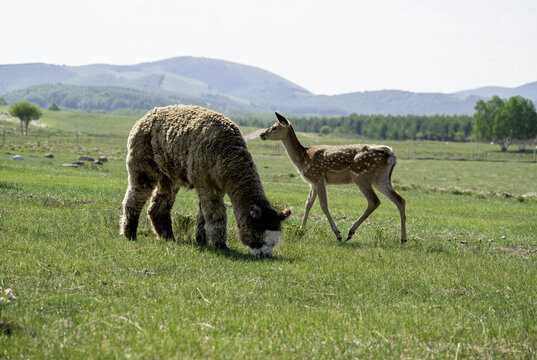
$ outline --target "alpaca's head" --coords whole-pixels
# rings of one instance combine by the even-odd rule
[[[291,215],[291,211],[289,209],[279,212],[271,207],[262,208],[256,205],[252,205],[250,211],[244,224],[239,224],[239,237],[242,243],[249,247],[254,255],[262,257],[272,257],[274,247],[279,245],[282,239],[282,232],[281,223]]]
[[[278,121],[272,126],[259,135],[262,140],[283,140],[287,137],[289,132],[292,127],[290,122],[283,116],[276,112],[276,114]]]

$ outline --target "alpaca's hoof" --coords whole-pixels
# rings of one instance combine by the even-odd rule
[[[401,242],[401,244],[405,244],[407,241],[406,237],[404,240],[402,237]]]
[[[126,239],[131,240],[136,240],[136,238],[137,234],[135,232],[134,234],[129,232],[126,232],[121,235],[124,235]]]
[[[228,244],[222,243],[217,243],[219,244],[215,244],[215,247],[222,250],[227,250],[230,248],[226,245]]]
[[[348,241],[353,237],[354,233],[354,232],[349,231],[348,235],[345,241],[346,242]]]

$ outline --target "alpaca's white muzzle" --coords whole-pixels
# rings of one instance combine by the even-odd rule
[[[273,248],[279,245],[282,239],[282,231],[276,231],[266,230],[264,236],[264,244],[261,248],[255,249],[251,249],[252,253],[257,256],[262,257],[273,257]]]

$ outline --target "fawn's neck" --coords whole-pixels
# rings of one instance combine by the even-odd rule
[[[288,136],[282,140],[287,153],[291,160],[299,169],[305,164],[306,160],[306,149],[302,146],[297,137],[292,126],[289,130]]]

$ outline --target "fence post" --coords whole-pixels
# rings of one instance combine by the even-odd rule
[[[533,162],[536,162],[536,157],[537,149],[537,145],[534,149],[533,154]]]
[[[473,146],[472,149],[472,153],[471,160],[473,161],[474,160],[475,150],[475,146]]]

